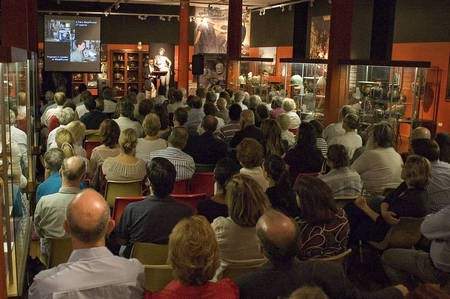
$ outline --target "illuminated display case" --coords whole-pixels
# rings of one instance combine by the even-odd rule
[[[327,60],[315,59],[287,59],[280,59],[284,80],[284,84],[289,97],[294,99],[301,114],[302,119],[308,120],[313,119],[323,119],[324,115],[323,113],[326,100],[326,88],[327,66]]]
[[[23,291],[26,263],[29,250],[31,223],[29,197],[34,191],[35,171],[35,158],[31,155],[36,145],[34,134],[34,116],[32,110],[35,105],[37,89],[36,81],[37,67],[36,55],[21,49],[13,48],[0,48],[0,72],[3,80],[0,86],[0,117],[1,134],[0,143],[0,190],[1,202],[0,209],[2,217],[1,228],[4,257],[0,262],[0,274],[2,279],[6,279],[6,290],[8,296],[21,296]],[[17,137],[17,128],[27,133],[26,141]]]
[[[235,92],[239,90],[243,90],[248,92],[251,94],[258,94],[263,97],[268,94],[270,87],[269,77],[273,72],[275,68],[274,60],[271,58],[240,58],[240,59],[228,61],[228,68],[227,77],[228,87],[232,89]]]
[[[386,63],[363,61],[340,61],[340,81],[339,100],[340,106],[347,104],[351,105],[357,110],[361,122],[368,125],[381,121],[389,121],[396,130],[397,145],[406,144],[412,129],[418,126],[426,126],[433,134],[436,130],[436,123],[439,95],[439,69],[431,67],[429,62],[400,61],[391,61]]]

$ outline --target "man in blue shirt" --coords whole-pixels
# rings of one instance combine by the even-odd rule
[[[52,148],[47,151],[44,156],[46,176],[46,180],[40,184],[37,188],[36,195],[36,205],[42,196],[57,193],[61,186],[62,180],[59,171],[63,162],[64,158],[64,154],[62,150],[58,148]]]

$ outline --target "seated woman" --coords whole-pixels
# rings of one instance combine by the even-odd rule
[[[270,201],[273,208],[279,210],[290,217],[294,218],[299,216],[299,211],[296,200],[296,193],[291,188],[291,184],[289,180],[289,173],[287,169],[287,165],[281,157],[275,155],[271,155],[264,160],[263,169],[266,176],[269,182],[269,188],[265,191]]]
[[[221,255],[221,266],[216,273],[216,277],[220,278],[224,269],[229,265],[240,265],[265,263],[265,259],[259,247],[259,242],[256,233],[256,225],[257,221],[266,208],[270,206],[268,198],[255,181],[251,177],[241,174],[235,174],[226,185],[226,197],[229,213],[229,217],[218,217],[213,221],[212,226],[218,242]]]
[[[239,166],[234,159],[228,158],[223,158],[217,162],[214,171],[215,188],[215,193],[213,197],[209,199],[202,201],[198,204],[197,209],[198,214],[205,216],[208,220],[208,221],[212,223],[214,219],[220,216],[227,217],[228,215],[228,209],[226,201],[226,189],[225,187],[228,180],[235,174],[239,173]]]
[[[294,134],[289,129],[290,120],[289,116],[284,113],[281,114],[276,117],[276,122],[280,125],[281,131],[281,138],[288,143],[288,147],[291,148],[295,145],[296,141],[296,138]]]
[[[336,207],[331,190],[323,181],[315,177],[305,176],[299,179],[294,189],[298,196],[298,203],[300,210],[300,216],[297,220],[299,227],[300,236],[299,241],[299,251],[298,255],[299,259],[305,260],[311,258],[321,258],[333,256],[342,253],[347,249],[347,245],[349,234],[349,224],[344,210]]]
[[[296,104],[294,100],[290,98],[285,98],[283,101],[282,107],[290,119],[289,129],[296,129],[300,126],[301,120],[296,111]]]
[[[240,173],[250,176],[253,180],[257,182],[262,189],[264,193],[269,186],[269,183],[266,177],[265,177],[261,166],[262,166],[264,155],[264,149],[262,145],[255,139],[251,138],[244,138],[238,145],[236,149],[236,155],[238,160],[243,167],[240,169]]]
[[[120,134],[120,129],[116,122],[110,119],[105,119],[100,125],[99,134],[102,144],[96,147],[92,150],[89,166],[89,176],[91,180],[91,185],[95,188],[98,182],[98,174],[99,166],[103,164],[103,163],[106,158],[113,157],[117,156],[120,152],[120,147],[118,143],[119,138]]]
[[[119,126],[122,132],[126,129],[130,128],[134,129],[138,137],[142,137],[143,131],[141,124],[137,121],[133,121],[134,105],[125,97],[123,98],[122,98],[118,106],[119,106],[119,112],[120,116],[114,120]]]
[[[299,173],[317,173],[321,171],[324,159],[321,152],[316,145],[316,136],[314,127],[309,123],[302,123],[299,128],[297,135],[297,142],[294,148],[288,151],[284,159],[289,166],[290,178],[291,182],[294,183]]]
[[[146,137],[138,139],[136,150],[136,157],[145,161],[147,161],[151,152],[158,150],[167,148],[167,141],[159,137],[159,131],[161,127],[160,119],[158,115],[154,113],[150,113],[145,116],[143,123],[143,128]]]
[[[370,208],[365,198],[361,196],[352,204],[347,205],[345,209],[349,219],[351,229],[350,242],[355,245],[361,240],[365,241],[370,240],[379,242],[383,240],[391,226],[398,223],[400,217],[424,217],[426,214],[426,205],[428,198],[428,194],[426,188],[431,178],[431,169],[429,161],[425,158],[417,155],[409,155],[400,175],[404,181],[399,187],[387,195],[380,205],[381,214]]]
[[[80,121],[79,120],[75,120],[75,121],[70,122],[65,128],[70,132],[73,138],[73,143],[75,154],[84,158],[86,158],[86,152],[84,148],[83,149],[83,144],[85,136],[86,128],[84,124]]]
[[[288,142],[282,139],[281,134],[281,128],[275,119],[264,119],[261,124],[261,130],[264,138],[265,144],[265,156],[270,155],[276,155],[281,157],[284,156],[288,149]]]
[[[107,157],[102,165],[102,170],[107,180],[116,180],[120,181],[137,180],[143,180],[146,173],[146,165],[144,161],[135,157],[135,153],[137,141],[136,130],[129,128],[122,131],[119,138],[120,152],[116,157]]]
[[[166,286],[163,290],[150,294],[146,294],[146,299],[157,299],[162,298],[169,299],[182,298],[186,299],[207,298],[235,299],[239,298],[239,290],[236,284],[232,280],[227,278],[217,282],[210,281],[219,265],[219,247],[209,223],[203,216],[193,216],[182,220],[173,228],[169,238],[169,245],[168,262],[173,268],[173,274],[175,279]]]
[[[351,197],[352,196],[357,196],[361,194],[362,186],[361,178],[358,173],[349,167],[349,157],[346,148],[341,144],[332,144],[328,149],[326,164],[332,169],[326,174],[318,177],[323,181],[331,188],[334,197],[345,196]]]

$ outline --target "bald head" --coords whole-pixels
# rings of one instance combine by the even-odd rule
[[[212,115],[207,115],[203,118],[202,123],[202,128],[207,132],[213,133],[216,129],[218,124],[218,121],[216,117]]]
[[[266,256],[272,261],[283,261],[288,260],[296,256],[298,249],[296,241],[298,234],[298,230],[296,224],[288,217],[282,213],[273,209],[268,209],[259,219],[256,225],[257,235],[261,242]]]
[[[255,119],[253,111],[249,109],[245,110],[243,110],[241,114],[241,127],[244,128],[248,126],[256,124],[255,123]]]
[[[105,235],[113,229],[115,223],[110,219],[109,212],[109,208],[103,196],[92,189],[86,189],[78,194],[70,203],[67,209],[66,216],[65,228],[71,235],[73,239],[81,244],[92,247],[96,246],[96,243],[103,247]]]
[[[61,171],[63,182],[63,184],[66,183],[74,182],[75,185],[78,186],[80,181],[83,176],[84,175],[86,170],[86,166],[84,160],[79,156],[73,156],[64,160],[63,163],[61,167]],[[78,185],[77,184],[78,181]]]
[[[431,133],[429,129],[424,127],[420,127],[420,126],[414,129],[411,134],[411,140],[420,139],[431,139]]]

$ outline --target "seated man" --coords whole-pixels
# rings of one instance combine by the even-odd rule
[[[204,131],[204,133],[200,135],[194,136],[189,137],[188,143],[184,151],[188,154],[193,157],[194,161],[201,164],[216,164],[217,161],[227,155],[227,145],[221,140],[220,140],[213,135],[216,130],[218,122],[214,116],[210,115],[206,115],[202,121],[201,126]]]
[[[230,120],[227,124],[220,128],[218,133],[217,134],[218,138],[222,140],[227,143],[234,137],[235,133],[239,131],[241,127],[240,122],[240,116],[242,112],[242,109],[240,105],[236,104],[233,104],[229,107],[228,114]]]
[[[249,109],[242,111],[240,121],[241,126],[241,130],[235,133],[234,137],[231,139],[229,144],[231,148],[235,148],[244,138],[252,138],[256,140],[263,145],[265,144],[263,135],[260,129],[255,126],[255,117],[253,111]]]
[[[296,243],[298,236],[298,229],[294,221],[276,210],[268,209],[259,219],[256,226],[257,233],[264,255],[270,260],[264,265],[258,269],[238,277],[236,281],[240,289],[240,298],[272,298],[285,297],[302,285],[315,285],[322,288],[325,293],[331,298],[402,298],[407,293],[407,289],[402,285],[386,288],[370,294],[356,289],[346,277],[342,268],[337,262],[299,261],[296,257],[298,249]]]
[[[47,238],[62,238],[67,236],[67,234],[64,230],[63,223],[66,218],[66,210],[69,203],[80,191],[80,182],[84,175],[86,170],[86,166],[84,160],[78,156],[74,156],[64,160],[61,167],[62,182],[61,187],[57,193],[52,194],[41,197],[36,207],[34,218],[34,223],[37,235],[41,238],[41,250],[44,257],[48,257],[48,245]]]
[[[111,254],[105,246],[105,236],[113,230],[114,222],[109,215],[109,208],[103,197],[93,190],[89,189],[78,194],[69,204],[67,211],[67,218],[64,222],[64,230],[71,235],[73,251],[67,263],[62,264],[57,267],[43,271],[36,275],[30,288],[28,298],[32,299],[69,298],[142,298],[144,290],[144,267],[135,259],[128,260]]]
[[[116,242],[122,245],[126,245],[122,255],[126,257],[130,256],[132,247],[135,242],[148,242],[160,244],[167,244],[170,232],[179,220],[192,215],[192,210],[186,205],[177,202],[170,197],[175,181],[176,173],[175,168],[167,159],[159,157],[155,157],[147,164],[147,175],[150,185],[152,195],[145,200],[129,204],[126,208],[115,230]]]
[[[149,162],[156,157],[162,157],[168,159],[172,163],[176,170],[176,180],[183,180],[191,178],[195,171],[195,164],[194,160],[191,156],[187,154],[182,151],[185,147],[187,143],[188,139],[188,132],[186,128],[182,127],[175,127],[172,131],[168,139],[168,147],[161,150],[157,150],[152,152],[149,157]]]
[[[428,194],[427,211],[430,213],[434,213],[449,205],[450,205],[450,164],[439,160],[440,150],[437,142],[430,139],[416,139],[412,140],[411,147],[413,153],[425,157],[430,161],[431,169],[431,179],[429,184],[427,187]]]
[[[438,283],[445,286],[450,280],[450,223],[448,220],[450,216],[450,204],[436,213],[428,215],[423,222],[421,226],[421,231],[424,236],[431,241],[430,253],[419,250],[407,249],[390,249],[385,251],[382,257],[382,263],[386,274],[393,283],[407,283],[408,286],[415,287],[410,280],[412,276],[419,279],[423,282]]]
[[[41,197],[47,195],[57,193],[61,185],[62,181],[59,172],[64,159],[64,154],[62,150],[58,148],[52,148],[47,151],[44,156],[45,176],[46,177],[45,181],[38,185],[36,193],[36,203],[38,203]]]

